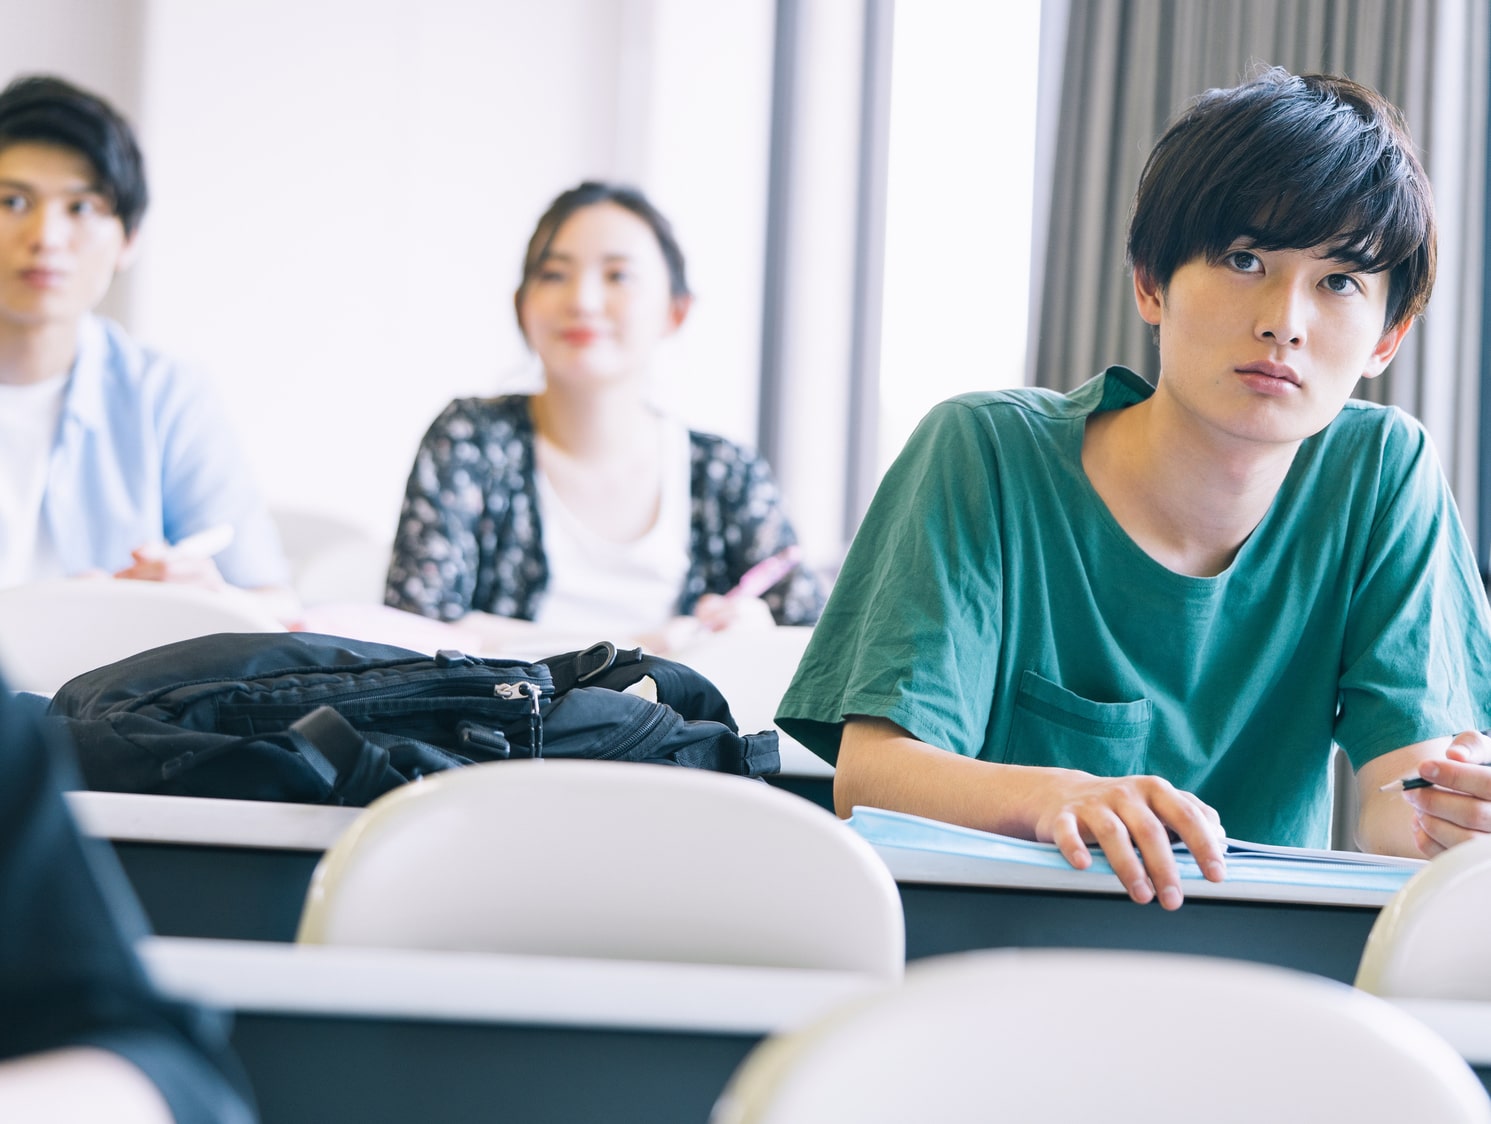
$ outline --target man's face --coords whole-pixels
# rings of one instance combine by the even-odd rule
[[[102,300],[130,245],[122,224],[100,188],[93,168],[87,159],[69,148],[21,141],[0,149],[0,326],[31,327],[74,323]]]
[[[1324,248],[1261,250],[1240,238],[1215,264],[1199,256],[1177,269],[1164,293],[1145,280],[1135,278],[1136,299],[1143,319],[1159,327],[1162,393],[1203,426],[1240,441],[1295,445],[1332,422],[1361,377],[1373,377],[1387,367],[1409,325],[1383,331],[1390,279],[1387,273],[1365,273],[1352,264],[1326,257]]]

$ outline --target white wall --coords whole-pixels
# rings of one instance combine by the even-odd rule
[[[331,510],[377,534],[390,537],[409,464],[423,429],[453,395],[495,393],[532,375],[510,308],[525,243],[539,214],[555,194],[586,176],[637,181],[678,227],[699,297],[694,316],[663,356],[660,392],[689,423],[747,441],[754,439],[773,4],[768,0],[720,6],[677,0],[167,0],[68,0],[41,4],[2,0],[9,34],[0,52],[4,80],[24,71],[53,71],[109,96],[136,122],[154,194],[138,262],[114,310],[143,341],[202,364],[222,389],[271,504]]]

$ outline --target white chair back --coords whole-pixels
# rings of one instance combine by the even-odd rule
[[[1452,847],[1415,874],[1382,910],[1369,933],[1355,983],[1359,987],[1376,995],[1396,997],[1491,1000],[1491,963],[1481,942],[1491,930],[1491,839],[1478,839]]]
[[[391,540],[374,535],[358,525],[329,512],[297,509],[275,509],[271,513],[290,565],[292,587],[303,606],[344,603],[379,605],[383,604],[386,576],[391,554]]]
[[[763,1041],[738,1069],[711,1116],[711,1124],[817,1124],[830,1119],[875,1124],[1044,1121],[1318,1123],[1322,1121],[1433,1121],[1437,1124],[1491,1122],[1491,1102],[1474,1074],[1448,1043],[1392,1005],[1331,980],[1270,966],[1171,954],[1074,950],[1000,950],[914,962],[900,986],[845,1006],[799,1032]]]
[[[79,674],[151,648],[206,634],[283,631],[283,626],[252,602],[247,594],[232,590],[217,592],[172,583],[100,578],[47,581],[0,590],[0,662],[11,688],[50,694]]]
[[[452,770],[400,788],[374,802],[325,856],[312,881],[298,939],[310,942],[621,959],[850,970],[898,979],[904,963],[904,923],[899,894],[890,873],[869,845],[828,811],[759,781],[683,767],[572,760],[500,762]]]

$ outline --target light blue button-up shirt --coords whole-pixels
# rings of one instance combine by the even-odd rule
[[[226,581],[245,588],[289,585],[289,571],[275,527],[259,494],[221,404],[208,382],[197,373],[137,345],[116,323],[89,316],[80,325],[77,357],[70,375],[49,468],[42,513],[64,574],[100,569],[112,572],[130,565],[133,548],[164,539],[168,543],[225,522],[235,527],[234,541],[215,560]]]

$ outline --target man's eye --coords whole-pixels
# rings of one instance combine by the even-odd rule
[[[1256,255],[1249,251],[1239,250],[1229,252],[1224,259],[1232,268],[1245,272],[1252,272],[1259,266],[1259,260]]]
[[[1346,274],[1332,274],[1325,277],[1325,285],[1332,292],[1343,294],[1348,294],[1359,290],[1360,286],[1354,277]]]
[[[75,199],[70,203],[69,210],[72,214],[83,217],[110,216],[116,214],[113,205],[107,198],[94,195],[90,195]]]
[[[27,208],[27,201],[24,196],[12,194],[0,196],[0,209],[12,213],[21,213]]]

